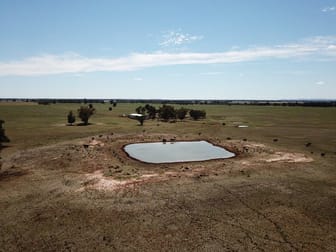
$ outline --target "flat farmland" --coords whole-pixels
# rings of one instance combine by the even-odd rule
[[[67,114],[71,110],[75,113],[81,104],[60,104],[40,105],[33,103],[0,103],[0,118],[5,120],[6,135],[12,140],[1,149],[0,192],[0,250],[11,251],[41,250],[46,251],[81,251],[85,250],[112,251],[270,251],[336,251],[336,108],[287,107],[283,106],[207,105],[184,105],[189,109],[206,110],[206,119],[197,121],[187,118],[183,121],[167,122],[147,119],[141,127],[137,122],[124,116],[135,111],[136,107],[143,104],[118,104],[109,111],[110,104],[93,104],[97,112],[90,118],[88,126],[77,126],[78,118],[74,126],[67,126]],[[181,140],[206,140],[234,151],[238,156],[232,159],[172,164],[144,164],[129,158],[121,149],[126,143],[162,141],[163,138]],[[175,109],[182,106],[174,104]]]

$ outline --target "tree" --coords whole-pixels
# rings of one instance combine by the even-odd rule
[[[206,112],[203,110],[190,110],[189,115],[190,113],[190,118],[191,116],[194,120],[203,119],[206,117]]]
[[[174,107],[169,105],[163,105],[163,106],[159,108],[158,112],[159,118],[164,120],[167,121],[171,119],[176,119],[176,112]]]
[[[145,105],[146,112],[148,116],[149,119],[154,119],[156,118],[156,114],[157,112],[155,107],[148,104]]]
[[[144,115],[146,111],[145,107],[141,106],[139,106],[135,109],[136,113],[141,114],[143,114]]]
[[[10,142],[9,138],[5,135],[5,131],[3,127],[4,121],[0,119],[0,147],[1,147],[3,142]]]
[[[137,113],[139,114],[130,114],[129,113],[128,118],[133,119],[139,121],[140,125],[142,126],[145,119],[146,119],[146,115],[141,114]]]
[[[78,116],[82,121],[85,124],[83,125],[88,125],[89,118],[95,113],[95,108],[88,106],[89,107],[83,106],[81,106],[78,110]]]
[[[148,104],[144,105],[146,106],[140,106],[135,109],[137,114],[147,115],[145,116],[149,119],[155,119],[156,117],[156,113],[157,111],[155,107]]]
[[[182,122],[183,118],[184,120],[188,112],[188,109],[181,107],[180,109],[176,110],[176,112],[177,118],[181,120]]]
[[[76,119],[72,111],[69,111],[68,116],[67,114],[67,118],[68,124],[70,124],[72,126]]]
[[[137,120],[139,121],[139,122],[142,127],[143,125],[143,123],[145,119],[145,116],[140,116],[140,118],[139,116]]]

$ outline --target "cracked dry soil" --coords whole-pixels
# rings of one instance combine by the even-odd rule
[[[259,143],[208,139],[216,144],[223,145],[239,154],[233,159],[177,164],[147,165],[128,158],[121,148],[125,143],[160,140],[163,136],[152,134],[147,136],[123,135],[107,135],[17,152],[2,159],[2,167],[0,171],[0,251],[271,251],[336,251],[336,198],[335,157],[331,156],[324,158],[303,153],[290,153],[275,149]],[[176,136],[164,136],[168,139]]]

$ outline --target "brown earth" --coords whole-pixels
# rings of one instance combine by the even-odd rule
[[[237,157],[225,160],[157,165],[146,164],[130,159],[122,150],[122,146],[128,143],[176,138],[183,141],[174,135],[153,134],[145,135],[114,135],[97,136],[60,144],[16,152],[3,158],[0,173],[0,251],[186,251],[336,251],[336,188],[335,155],[330,154],[323,157],[317,154],[292,152],[255,142],[214,139],[206,139],[215,144],[221,145],[237,153]]]

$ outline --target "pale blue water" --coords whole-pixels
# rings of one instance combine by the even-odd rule
[[[235,154],[221,147],[216,146],[206,141],[186,141],[182,142],[170,142],[164,143],[160,142],[148,143],[138,143],[126,145],[124,149],[128,154],[131,157],[138,160],[149,163],[169,163],[180,162],[203,161],[217,159],[230,158],[235,156]]]

